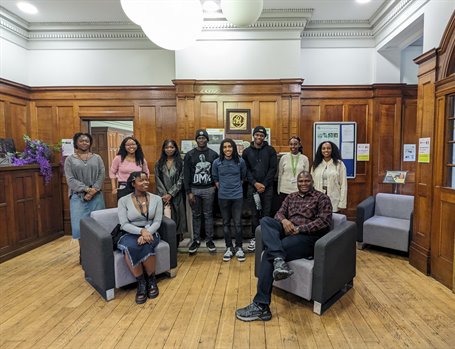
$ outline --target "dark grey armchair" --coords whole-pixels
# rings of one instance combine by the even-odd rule
[[[111,208],[92,212],[91,216],[81,220],[81,236],[80,243],[82,267],[85,273],[85,278],[100,294],[104,299],[109,300],[113,299],[115,295],[115,289],[137,281],[126,265],[123,254],[119,251],[113,251],[112,240],[110,233],[118,222],[117,208]],[[168,218],[163,216],[163,220],[159,230],[161,240],[156,249],[156,274],[166,273],[173,278],[176,272],[177,260],[176,227],[175,222]]]
[[[290,268],[294,270],[294,274],[285,280],[275,281],[274,286],[294,294],[303,298],[314,302],[313,311],[320,315],[353,286],[353,280],[356,274],[356,224],[346,220],[346,216],[339,214],[333,214],[334,228],[316,242],[315,246],[313,259],[300,259],[288,262]],[[261,231],[260,226],[256,229],[256,238],[255,275],[258,276],[263,248]]]

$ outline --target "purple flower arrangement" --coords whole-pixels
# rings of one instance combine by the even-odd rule
[[[24,135],[25,149],[23,153],[17,153],[14,158],[13,156],[12,163],[15,166],[19,166],[37,163],[39,165],[41,174],[44,178],[45,184],[50,183],[52,176],[52,170],[51,161],[52,151],[50,145],[39,140],[32,140],[28,135]]]

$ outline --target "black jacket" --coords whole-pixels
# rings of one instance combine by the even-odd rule
[[[251,145],[243,151],[242,156],[246,163],[247,167],[247,179],[251,186],[258,182],[264,184],[268,188],[273,187],[273,182],[277,169],[277,155],[275,150],[272,146],[268,145],[268,142],[264,141],[261,148],[255,148],[253,141]]]

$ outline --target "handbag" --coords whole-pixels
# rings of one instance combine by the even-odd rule
[[[120,239],[125,233],[126,232],[121,229],[121,224],[117,224],[112,231],[111,234],[113,245],[113,250],[115,250],[117,249],[117,245]]]
[[[164,207],[164,216],[168,217],[168,218],[172,219],[171,206],[170,204],[166,204]]]

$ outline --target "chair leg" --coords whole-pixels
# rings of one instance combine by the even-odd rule
[[[105,296],[106,301],[109,301],[115,298],[115,289],[108,289],[110,290],[106,290],[106,298]]]
[[[318,302],[314,301],[313,312],[319,315],[321,315],[322,311],[322,304]]]
[[[366,244],[362,242],[357,242],[357,249],[362,250],[365,248]]]
[[[177,270],[178,269],[175,268],[171,269],[165,273],[171,278],[174,278],[176,276],[176,272]]]

